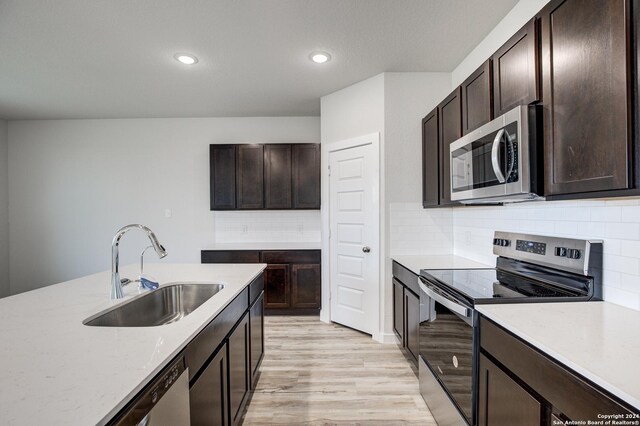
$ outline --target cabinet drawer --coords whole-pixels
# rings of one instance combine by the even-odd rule
[[[217,346],[221,344],[233,327],[242,316],[249,306],[248,299],[249,289],[247,287],[190,342],[185,350],[185,360],[189,370],[189,379],[191,380],[202,367],[214,351]]]
[[[392,266],[392,272],[393,276],[416,295],[416,296],[420,294],[419,292],[418,275],[417,275],[411,271],[395,261],[393,261]]]
[[[201,250],[201,263],[260,263],[260,252],[251,250]]]
[[[320,250],[289,250],[285,251],[262,251],[262,262],[270,264],[282,264],[305,263],[312,264],[321,262],[321,254]]]
[[[481,349],[495,359],[570,419],[583,420],[598,420],[598,414],[609,413],[621,414],[631,412],[592,385],[515,337],[482,316],[480,323],[480,339]]]

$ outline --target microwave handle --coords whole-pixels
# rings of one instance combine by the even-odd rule
[[[491,156],[492,166],[495,174],[497,178],[500,183],[505,183],[506,181],[504,176],[500,167],[498,155],[499,153],[499,145],[505,132],[504,128],[497,133],[494,139],[491,151]]]
[[[471,318],[471,310],[468,308],[449,299],[438,293],[422,282],[422,277],[419,282],[420,289],[425,293],[431,298],[442,305],[454,312],[466,318]]]

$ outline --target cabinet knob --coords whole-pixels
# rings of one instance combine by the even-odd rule
[[[362,251],[365,253],[369,253],[371,251],[370,247],[366,246],[362,248]]]

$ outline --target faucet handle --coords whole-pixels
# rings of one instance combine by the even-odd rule
[[[122,286],[125,286],[131,283],[132,281],[131,279],[127,278],[122,278],[120,281]]]

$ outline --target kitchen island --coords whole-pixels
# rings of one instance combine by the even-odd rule
[[[91,327],[83,324],[84,320],[106,309],[126,302],[139,293],[136,283],[125,286],[125,299],[109,301],[111,271],[103,272],[6,298],[0,300],[0,337],[3,343],[0,353],[2,384],[0,395],[1,424],[6,425],[29,424],[58,424],[71,425],[106,424],[150,381],[167,365],[237,296],[262,272],[266,265],[262,264],[147,264],[144,271],[159,280],[160,285],[177,282],[222,283],[224,288],[187,316],[174,323],[153,327]],[[123,277],[137,277],[138,265],[120,268]]]

